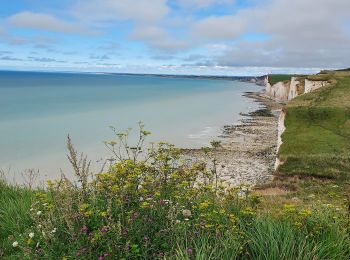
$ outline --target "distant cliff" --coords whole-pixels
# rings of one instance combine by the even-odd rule
[[[264,81],[265,89],[265,94],[269,97],[277,101],[283,102],[287,102],[293,99],[297,96],[310,92],[327,85],[329,81],[307,79],[309,77],[302,76],[298,77],[294,76],[290,80],[282,81],[275,83],[271,85],[270,76],[266,76]]]
[[[272,76],[266,76],[264,80],[265,90],[265,94],[269,97],[279,102],[284,102],[286,103],[291,100],[300,95],[308,93],[325,86],[329,84],[327,78],[316,76],[291,76],[289,80],[286,81],[287,75],[277,75],[273,78],[269,78]],[[281,111],[278,122],[278,134],[277,151],[279,151],[282,144],[282,135],[286,129],[285,124],[286,111]],[[277,155],[275,166],[275,170],[277,170],[283,162],[282,163]],[[281,81],[277,81],[280,79]]]

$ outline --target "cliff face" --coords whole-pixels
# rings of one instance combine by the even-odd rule
[[[266,94],[270,97],[278,101],[284,101],[288,100],[289,91],[290,85],[290,83],[286,82],[279,82],[271,86],[271,85],[268,80],[268,76],[267,78],[266,76],[265,81]]]
[[[326,81],[314,81],[299,77],[291,77],[291,80],[282,82],[278,82],[272,86],[269,81],[267,76],[265,79],[265,94],[270,98],[280,102],[287,102],[291,100],[300,95],[308,93],[325,86],[329,83]],[[286,115],[286,111],[281,111],[278,122],[278,131],[277,152],[278,154],[281,144],[282,146],[282,135],[286,128],[284,123]],[[277,157],[275,163],[275,171],[284,163]]]
[[[313,81],[306,79],[305,80],[305,89],[304,93],[308,93],[322,87],[326,86],[329,83],[326,81]]]
[[[286,128],[284,123],[286,114],[285,111],[281,111],[280,116],[279,114],[278,125],[278,132],[277,149],[277,153],[279,152],[280,146],[281,146],[283,142],[282,139],[282,135]],[[279,169],[278,168],[282,163],[279,159],[278,155],[276,158],[275,165],[275,170]]]
[[[308,93],[322,87],[326,86],[329,83],[326,81],[313,81],[306,79],[301,79],[297,77],[292,77],[290,81],[280,82],[273,85],[269,84],[268,76],[265,79],[265,92],[267,96],[277,101],[284,102],[289,101],[302,94]],[[302,88],[303,83],[306,87]],[[303,82],[301,82],[305,80],[305,83]]]

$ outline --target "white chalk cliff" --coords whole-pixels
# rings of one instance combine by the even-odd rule
[[[314,81],[306,79],[305,78],[305,82],[301,82],[298,77],[292,77],[290,81],[283,82],[279,82],[271,86],[267,76],[265,79],[265,94],[270,98],[280,102],[287,102],[291,100],[300,95],[308,93],[325,86],[329,83],[326,81]],[[282,135],[286,128],[284,123],[286,115],[286,111],[281,111],[278,122],[278,132],[277,151],[277,155],[282,143]],[[275,170],[277,170],[279,166],[283,164],[277,156],[275,164]],[[304,83],[304,88],[302,84],[302,83]]]

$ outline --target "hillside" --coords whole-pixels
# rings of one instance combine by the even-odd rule
[[[318,80],[323,81],[327,80],[330,84],[326,87],[317,90],[297,97],[288,103],[285,108],[286,116],[285,124],[286,130],[282,135],[283,144],[280,149],[279,154],[279,159],[285,163],[279,169],[280,174],[293,175],[305,175],[323,177],[348,179],[350,175],[350,72],[345,71],[329,72],[306,77],[312,81]]]

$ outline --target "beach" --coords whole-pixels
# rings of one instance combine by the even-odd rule
[[[250,185],[262,184],[271,181],[276,157],[278,122],[279,115],[282,105],[265,97],[262,92],[246,92],[243,96],[253,100],[259,104],[259,108],[255,111],[245,114],[238,124],[232,125],[227,125],[223,127],[222,133],[219,137],[222,143],[222,147],[214,150],[212,155],[217,161],[218,174],[221,180],[229,186]],[[203,150],[199,149],[183,149],[183,154],[197,160],[205,160],[210,168],[211,160],[207,158]]]

